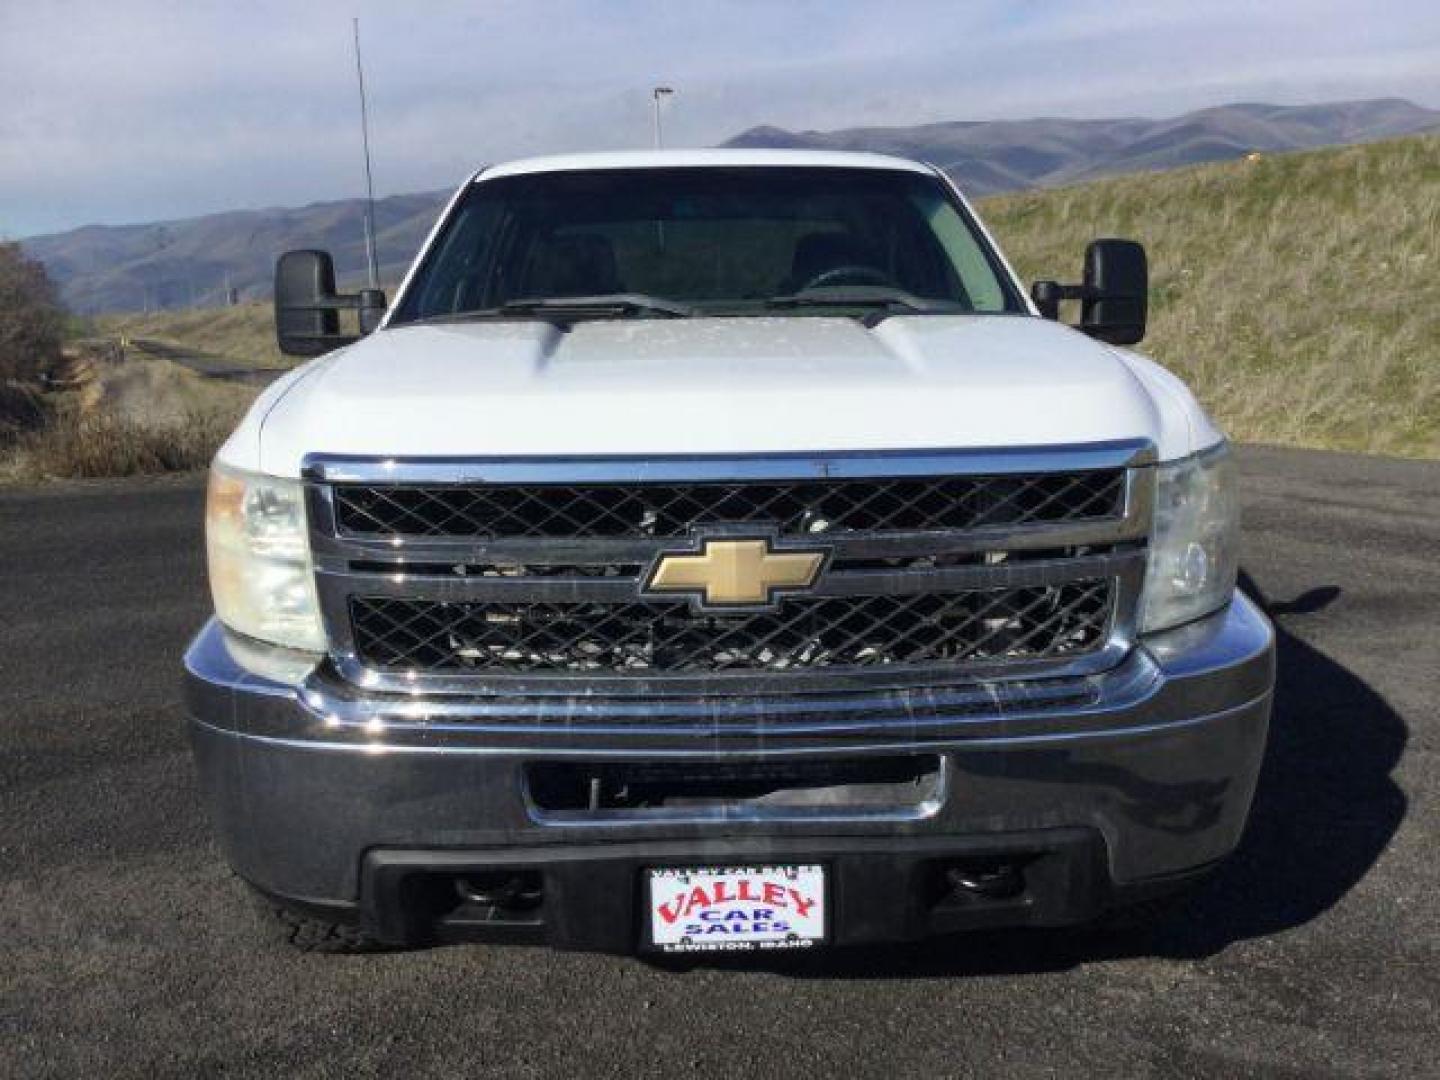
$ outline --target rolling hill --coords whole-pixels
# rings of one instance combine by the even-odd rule
[[[1440,129],[1440,113],[1396,98],[1303,106],[1236,104],[1206,109],[1165,120],[1136,119],[1094,120],[1043,119],[985,122],[944,122],[911,127],[859,128],[827,132],[790,132],[771,127],[752,128],[728,141],[726,146],[878,151],[931,162],[944,168],[969,195],[976,197],[1026,188],[1065,185],[1114,174],[1158,170],[1240,158],[1251,152],[1273,153],[1364,142]]]
[[[1297,106],[1242,104],[1202,110],[1169,119],[962,121],[902,127],[795,133],[772,127],[753,128],[728,141],[727,146],[862,149],[892,153],[939,163],[972,195],[1072,184],[1111,174],[1172,168],[1204,162],[1240,158],[1253,151],[1269,153],[1368,141],[1440,128],[1440,113],[1398,99]],[[292,247],[322,247],[333,251],[341,278],[356,279],[364,266],[362,201],[351,199],[294,208],[237,211],[181,220],[129,226],[91,226],[23,241],[29,252],[46,263],[72,309],[84,314],[218,305],[231,287],[243,298],[260,299],[268,295],[276,254]],[[446,192],[388,197],[377,202],[378,246],[384,279],[397,280],[432,223]]]
[[[365,267],[363,200],[350,199],[298,207],[229,212],[187,219],[132,226],[92,226],[22,241],[28,253],[45,263],[70,309],[80,314],[219,306],[231,287],[243,298],[268,297],[277,254],[298,247],[317,247],[332,251],[341,278],[357,278]],[[436,217],[448,191],[378,198],[375,205],[377,243],[382,279],[398,281]]]

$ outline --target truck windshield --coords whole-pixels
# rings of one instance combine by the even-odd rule
[[[766,166],[617,169],[524,174],[478,181],[460,198],[390,321],[392,325],[429,319],[552,317],[567,310],[585,317],[680,317],[698,314],[832,314],[841,309],[998,313],[1024,310],[972,220],[937,177],[888,169]]]

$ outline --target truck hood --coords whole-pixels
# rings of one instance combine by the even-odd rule
[[[401,457],[699,454],[1039,446],[1141,438],[1153,441],[1163,458],[1182,456],[1219,437],[1181,384],[1157,366],[1046,320],[1022,316],[891,317],[872,329],[851,318],[793,317],[586,321],[565,330],[540,322],[481,322],[390,328],[300,369],[264,395],[221,453],[226,462],[276,475],[297,476],[306,453]]]

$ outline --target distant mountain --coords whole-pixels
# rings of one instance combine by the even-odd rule
[[[129,226],[90,226],[22,241],[29,254],[45,263],[71,309],[84,314],[222,304],[228,287],[242,298],[269,297],[276,255],[292,248],[319,247],[333,253],[340,278],[355,280],[364,273],[363,200],[353,199],[299,207],[227,212],[200,217]],[[449,191],[389,197],[375,201],[377,246],[382,280],[399,280],[433,223]]]
[[[1008,190],[1073,183],[1105,175],[1170,168],[1237,158],[1251,152],[1280,152],[1362,142],[1440,129],[1440,110],[1427,109],[1397,98],[1303,106],[1236,104],[1201,110],[1170,119],[1073,120],[1050,118],[1015,121],[953,121],[906,127],[854,128],[828,132],[792,132],[767,126],[750,129],[723,144],[730,147],[866,150],[926,160],[944,168],[969,195],[982,196]]]
[[[1233,159],[1254,151],[1278,152],[1368,141],[1428,131],[1440,132],[1440,113],[1397,98],[1303,106],[1237,104],[1195,111],[1172,119],[957,121],[912,126],[793,132],[770,126],[752,128],[729,140],[724,146],[870,150],[933,162],[945,169],[970,196],[1079,182],[1099,176]],[[364,271],[363,202],[347,199],[298,208],[231,212],[143,225],[95,226],[24,240],[26,250],[46,263],[72,309],[84,313],[181,307],[222,302],[227,286],[246,298],[269,296],[275,255],[298,246],[330,249],[342,279],[355,280]],[[383,278],[397,281],[428,231],[447,193],[394,196],[376,202],[377,236]]]

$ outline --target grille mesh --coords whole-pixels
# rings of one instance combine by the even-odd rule
[[[729,483],[548,485],[336,485],[333,494],[339,528],[351,535],[438,537],[667,537],[685,535],[694,525],[763,523],[790,534],[836,531],[938,530],[1113,518],[1122,514],[1124,469],[1056,474],[865,479]]]
[[[453,670],[508,673],[648,675],[800,670],[956,661],[1054,658],[1095,650],[1105,639],[1113,586],[1109,580],[1078,580],[1059,585],[1015,587],[980,591],[791,600],[776,614],[719,617],[694,614],[685,604],[622,603],[466,603],[354,596],[350,602],[356,648],[363,662],[376,669],[430,672]]]

